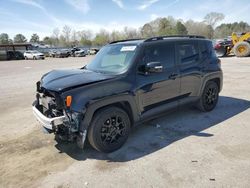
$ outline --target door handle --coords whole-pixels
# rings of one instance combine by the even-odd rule
[[[172,73],[169,77],[169,79],[171,79],[175,80],[177,78],[178,74],[174,73]]]

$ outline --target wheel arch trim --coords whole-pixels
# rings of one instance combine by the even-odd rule
[[[101,99],[93,100],[89,101],[86,105],[86,110],[84,114],[84,117],[79,129],[80,132],[87,130],[94,115],[96,111],[100,109],[101,108],[114,104],[120,103],[121,104],[125,102],[129,104],[133,121],[134,122],[138,121],[139,119],[139,115],[136,103],[135,104],[134,96],[131,95],[133,94],[126,93],[128,94],[115,95],[107,97]]]

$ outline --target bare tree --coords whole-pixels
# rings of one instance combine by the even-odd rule
[[[52,41],[52,45],[57,46],[59,45],[59,42],[60,32],[59,28],[55,28],[52,33],[52,37],[51,38],[53,42]]]
[[[141,33],[142,37],[152,37],[154,34],[152,26],[148,23],[144,25],[141,29]]]
[[[210,12],[212,13],[208,13],[204,18],[205,23],[206,23],[214,28],[217,23],[221,21],[225,18],[224,14],[215,12]]]
[[[53,31],[52,36],[53,37],[58,39],[60,34],[60,32],[59,28],[55,28]]]
[[[65,25],[63,28],[62,32],[63,36],[65,39],[66,45],[69,46],[70,44],[69,45],[70,41],[71,29],[69,26]]]
[[[139,34],[137,30],[133,28],[125,27],[123,31],[124,33],[124,38],[128,39],[139,38]],[[122,36],[121,38],[123,38]]]

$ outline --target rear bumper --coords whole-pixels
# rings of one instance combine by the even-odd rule
[[[36,118],[42,126],[48,130],[53,131],[55,126],[57,126],[63,124],[64,119],[65,121],[65,116],[62,116],[51,118],[46,117],[45,115],[40,112],[36,106],[37,105],[33,105],[32,107],[33,111],[33,113]]]

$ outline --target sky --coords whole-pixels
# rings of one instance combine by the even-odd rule
[[[172,16],[176,19],[181,19],[185,21],[192,19],[196,21],[202,21],[205,15],[210,12],[219,12],[225,15],[224,23],[239,21],[244,21],[250,23],[250,0],[241,0],[237,4],[235,0],[0,0],[0,33],[8,33],[11,38],[18,33],[22,33],[28,38],[34,33],[36,33],[42,38],[46,36],[50,36],[55,28],[61,29],[66,24],[76,31],[89,29],[96,33],[101,29],[105,29],[109,31],[116,30],[121,30],[126,26],[134,28],[138,28],[142,26],[146,23],[159,17],[163,17]]]

